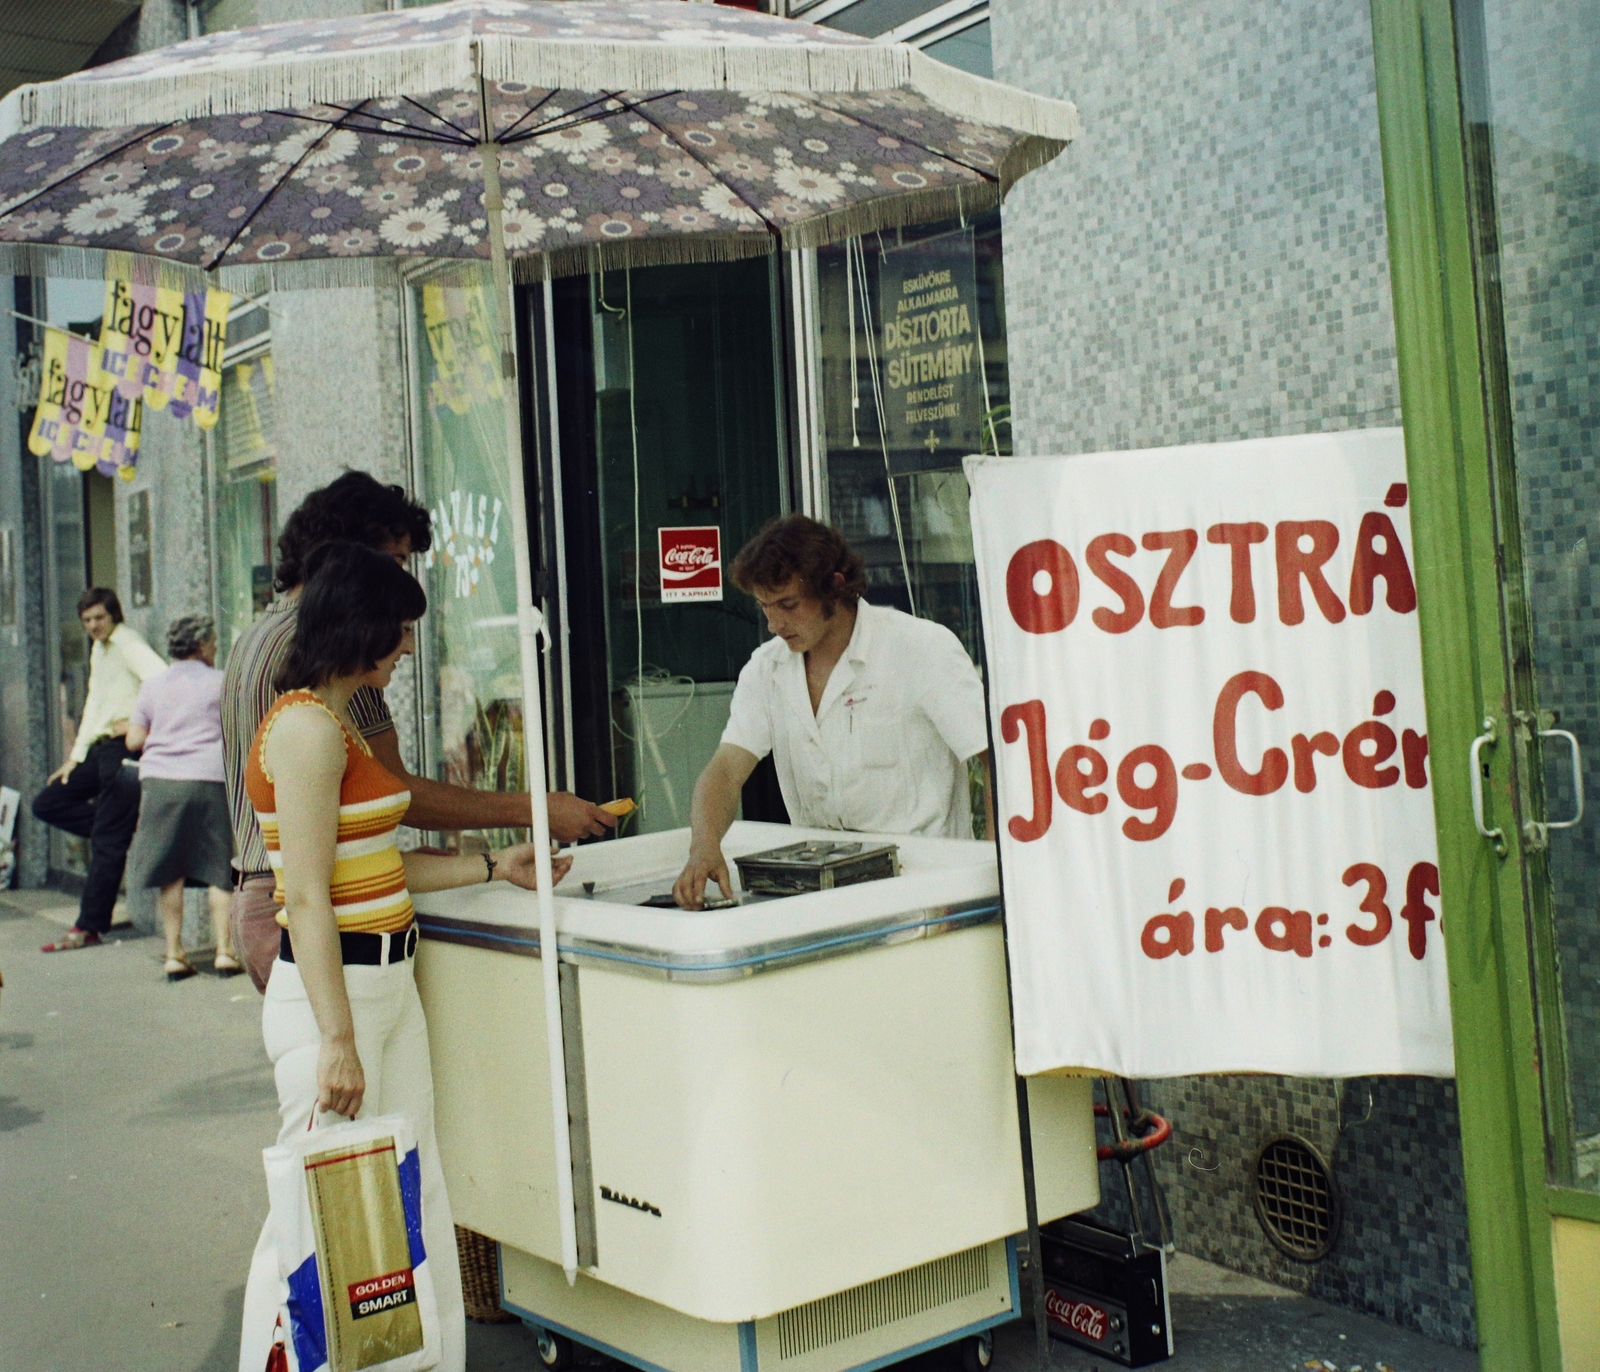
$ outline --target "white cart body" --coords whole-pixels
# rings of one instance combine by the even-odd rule
[[[990,844],[897,836],[903,872],[892,879],[701,913],[643,907],[635,902],[669,889],[687,854],[687,829],[582,847],[556,898],[581,1274],[570,1288],[561,1271],[536,901],[500,884],[417,898],[425,936],[416,964],[432,1040],[439,1144],[457,1222],[500,1241],[507,1307],[642,1366],[689,1372],[779,1367],[795,1372],[861,1368],[1014,1316],[1016,1278],[1007,1240],[1026,1226],[995,857]],[[1099,1199],[1091,1098],[1087,1079],[1034,1080],[1029,1095],[1041,1220],[1089,1208]],[[738,822],[723,846],[731,858],[832,832]]]

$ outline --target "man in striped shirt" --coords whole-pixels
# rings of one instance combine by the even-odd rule
[[[238,881],[232,912],[234,943],[258,989],[263,991],[279,944],[273,877],[260,830],[243,782],[251,741],[277,695],[272,683],[293,639],[305,557],[320,544],[343,540],[361,543],[405,562],[431,545],[430,515],[398,486],[381,484],[365,472],[348,471],[327,486],[310,494],[289,518],[280,537],[275,582],[277,597],[234,645],[228,656],[222,695],[225,763]],[[415,829],[442,830],[527,827],[531,820],[528,794],[480,791],[410,775],[402,759],[394,723],[381,691],[362,687],[351,700],[350,712],[378,761],[411,789],[411,802],[404,822]],[[551,836],[565,843],[600,834],[617,823],[612,815],[568,792],[548,796]]]

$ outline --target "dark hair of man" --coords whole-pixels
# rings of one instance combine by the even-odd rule
[[[306,577],[298,603],[296,630],[288,653],[273,682],[279,692],[321,686],[327,681],[368,671],[400,645],[406,623],[418,620],[427,608],[427,597],[418,582],[389,556],[354,542],[337,542],[316,547],[306,559]]]
[[[740,590],[753,594],[757,589],[774,590],[799,577],[806,595],[821,602],[825,616],[831,616],[840,601],[852,607],[866,591],[866,580],[863,559],[850,548],[839,531],[799,513],[771,519],[744,545],[733,562],[732,578]],[[835,581],[836,574],[842,578],[842,584]]]
[[[277,591],[289,591],[306,581],[306,559],[315,548],[331,542],[350,541],[378,550],[409,539],[411,553],[423,553],[431,547],[431,521],[428,511],[411,500],[401,486],[381,484],[366,472],[351,470],[306,497],[288,519],[278,540],[279,557],[274,584]]]
[[[81,594],[77,603],[77,612],[80,617],[90,609],[96,606],[103,606],[115,625],[125,622],[119,598],[114,590],[102,587],[92,587]]]

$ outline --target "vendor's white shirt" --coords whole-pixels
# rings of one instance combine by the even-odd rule
[[[983,689],[978,673],[955,635],[942,625],[860,601],[851,642],[831,675],[813,717],[806,680],[804,657],[775,637],[756,650],[742,670],[731,703],[730,719],[721,739],[760,758],[771,752],[791,822],[800,826],[969,838],[973,835],[965,760],[988,748]]]

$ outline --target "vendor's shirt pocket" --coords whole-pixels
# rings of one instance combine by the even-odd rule
[[[851,713],[851,736],[854,743],[857,763],[864,769],[891,769],[899,765],[905,757],[904,715],[888,693],[874,693],[848,707]]]

